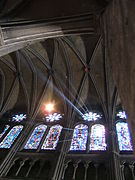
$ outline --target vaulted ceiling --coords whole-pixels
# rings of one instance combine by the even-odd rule
[[[74,117],[75,113],[79,114],[84,113],[88,110],[98,110],[104,114],[106,120],[108,119],[110,107],[113,113],[116,104],[120,103],[116,89],[111,76],[110,67],[104,56],[105,51],[103,44],[103,40],[101,35],[100,14],[105,7],[105,1],[95,0],[71,1],[62,2],[52,1],[45,1],[41,0],[37,1],[26,0],[15,1],[17,0],[8,0],[1,3],[2,11],[1,10],[2,30],[3,46],[1,46],[0,51],[1,55],[0,62],[0,113],[3,114],[8,111],[25,111],[31,118],[35,118],[41,115],[42,111],[42,106],[45,102],[54,101],[58,112],[67,113],[70,117]],[[53,25],[54,21],[56,24],[59,22],[59,26],[62,27],[61,33],[55,34],[56,30],[56,26]],[[73,19],[75,14],[82,14],[90,12],[90,15],[82,16]],[[35,20],[40,20],[45,18],[45,25],[38,21],[35,25]],[[53,20],[47,22],[46,19],[55,17],[59,21]],[[51,30],[50,35],[43,33]],[[61,15],[63,19],[66,15],[66,19],[60,21]],[[45,29],[49,22],[49,29]],[[12,24],[7,24],[8,21],[12,21]],[[70,25],[70,19],[72,23]]]
[[[56,105],[56,111],[66,114],[67,111],[71,113],[71,118],[76,113],[80,115],[80,112],[84,113],[88,110],[98,110],[103,113],[107,120],[108,112],[108,103],[110,103],[112,110],[115,104],[119,104],[119,99],[116,103],[117,93],[109,72],[109,66],[105,63],[104,56],[104,51],[102,45],[102,40],[101,36],[83,35],[81,36],[73,36],[43,40],[19,50],[11,53],[0,58],[0,100],[1,98],[0,110],[2,114],[9,110],[24,111],[32,118],[35,118],[41,115],[42,111],[42,106],[45,102],[54,101]]]

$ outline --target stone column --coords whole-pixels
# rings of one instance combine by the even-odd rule
[[[25,163],[25,161],[22,161],[20,164],[20,166],[16,174],[17,177],[21,169]]]
[[[74,171],[73,176],[73,180],[75,180],[76,171],[78,167],[78,164],[74,164],[73,167],[74,165]]]
[[[62,180],[64,179],[65,172],[68,166],[68,164],[65,164],[63,169]]]
[[[86,164],[84,165],[85,169],[85,175],[84,180],[86,180],[87,176],[87,172],[89,165],[90,164]]]
[[[121,179],[124,180],[125,180],[124,175],[124,165],[120,165],[121,171]]]
[[[3,37],[1,27],[0,25],[0,46],[4,45]]]
[[[98,180],[98,170],[99,164],[94,164],[94,165],[96,169],[96,180]]]
[[[112,0],[108,6],[104,14],[103,15],[103,21],[104,27],[103,34],[105,42],[106,56],[107,59],[111,66],[111,69],[114,81],[117,88],[123,106],[127,113],[128,117],[127,121],[129,122],[129,126],[132,138],[132,140],[134,148],[134,153],[135,151],[135,138],[134,134],[135,128],[135,82],[135,60],[134,62],[135,53],[134,48],[135,50],[135,24],[134,17],[135,1],[131,0],[132,1],[126,0]]]
[[[32,162],[30,162],[30,166],[26,175],[26,177],[28,177],[30,172],[36,161]]]
[[[132,173],[133,180],[135,180],[134,171],[134,165],[132,164],[133,165],[129,165],[130,169],[131,169]]]

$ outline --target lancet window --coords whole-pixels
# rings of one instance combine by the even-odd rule
[[[37,126],[34,130],[32,134],[26,144],[24,148],[25,149],[37,149],[44,134],[47,128],[47,126],[42,124],[42,125]]]
[[[106,150],[107,144],[106,146],[105,137],[105,128],[104,126],[100,124],[95,124],[97,125],[93,125],[91,128],[90,141],[90,145],[89,149],[91,150],[95,150],[95,151],[99,150],[104,151],[102,150]]]
[[[23,128],[23,126],[21,125],[17,125],[19,126],[14,126],[6,136],[0,144],[0,148],[10,148],[14,142],[21,132]]]
[[[102,118],[102,114],[100,113],[93,112],[90,112],[86,113],[82,116],[84,121],[87,121],[87,124],[89,123],[89,125],[87,125],[81,124],[77,125],[74,129],[73,135],[71,143],[70,150],[74,151],[79,150],[99,151],[105,151],[107,146],[106,141],[105,133],[105,129],[104,125],[95,123],[97,124],[91,126],[91,125],[94,121],[98,121]],[[88,135],[89,133],[89,137]],[[87,144],[88,142],[88,146]]]
[[[80,124],[76,126],[73,133],[73,136],[70,148],[70,150],[86,150],[87,139],[88,135],[88,126],[83,124]]]
[[[59,140],[60,135],[62,130],[62,126],[58,125],[55,125],[51,127],[47,136],[41,148],[41,149],[48,150],[55,150]]]
[[[125,122],[118,122],[116,125],[117,136],[118,138],[118,143],[120,151],[131,151],[133,150],[131,142],[130,134],[128,126],[129,125]]]

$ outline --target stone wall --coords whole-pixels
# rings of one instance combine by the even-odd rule
[[[113,0],[111,2],[103,15],[103,26],[104,24],[103,30],[105,42],[106,56],[107,60],[109,60],[111,65],[111,68],[115,84],[117,86],[118,90],[123,106],[127,113],[128,117],[129,126],[131,133],[133,143],[134,147],[134,153],[135,151],[135,135],[134,137],[135,129],[135,58],[134,60],[135,54],[135,13],[134,15],[135,9],[135,1],[131,0],[130,1],[126,0]]]

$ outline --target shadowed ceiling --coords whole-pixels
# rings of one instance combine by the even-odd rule
[[[36,42],[31,40],[32,43],[26,45],[22,48],[16,48],[17,50],[0,58],[0,113],[3,114],[8,111],[18,110],[19,111],[25,111],[29,116],[29,117],[34,119],[41,115],[42,106],[45,102],[54,101],[56,104],[57,111],[66,114],[66,113],[72,118],[77,113],[84,113],[89,110],[98,110],[104,114],[106,121],[108,118],[109,106],[113,112],[115,105],[120,104],[119,98],[111,76],[110,68],[104,57],[105,50],[104,52],[103,42],[100,31],[100,21],[95,20],[96,15],[93,17],[92,24],[89,29],[93,27],[93,33],[86,33],[79,35],[72,33],[74,35],[65,35],[62,37],[43,39]],[[8,0],[4,1],[1,1],[0,7],[2,10],[0,16],[2,20],[7,21],[16,20],[19,24],[19,20],[35,20],[76,15],[76,14],[93,13],[91,14],[97,13],[99,20],[99,15],[105,7],[105,1],[98,0],[72,1],[61,2],[53,1],[48,1],[38,0],[40,1],[22,0],[18,1],[14,0]],[[21,26],[17,29],[15,24],[13,28],[7,25],[7,30],[5,29],[6,25],[3,26],[3,34],[5,38],[4,42],[6,45],[6,38],[10,37],[9,42],[11,37],[11,46],[17,42],[12,40],[16,33],[14,30],[21,28]],[[23,26],[23,30],[18,32],[16,40],[18,40],[21,36],[20,32],[24,31],[25,36],[25,26]],[[5,46],[4,54],[9,51],[8,46]],[[26,29],[30,31],[30,27],[26,25]],[[71,25],[74,26],[74,20]],[[88,19],[86,15],[86,20]],[[85,24],[87,25],[87,20]]]
[[[104,114],[107,120],[108,112],[108,103],[110,103],[113,110],[114,105],[121,103],[117,99],[117,93],[110,75],[109,66],[105,62],[101,36],[85,35],[80,36],[72,36],[60,38],[55,38],[44,40],[26,47],[20,50],[1,57],[0,62],[0,100],[1,98],[0,110],[2,114],[10,110],[25,111],[31,118],[35,118],[41,115],[42,105],[46,102],[51,101],[55,102],[57,111],[65,114],[70,112],[72,118],[76,113],[80,115],[77,109],[83,113],[84,113],[88,110],[98,110]]]
[[[104,0],[70,0],[66,1],[60,0],[34,0],[1,0],[0,5],[0,17],[4,19],[5,21],[12,20],[31,20],[36,19],[34,20],[40,19],[44,19],[68,16],[70,16],[78,14],[82,14],[92,12],[90,13],[101,11],[105,7],[106,3],[106,1]]]

